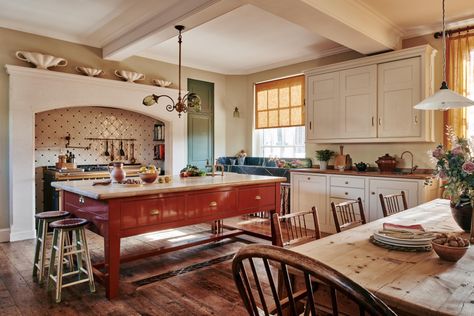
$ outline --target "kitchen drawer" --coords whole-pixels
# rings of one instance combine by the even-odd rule
[[[139,200],[125,201],[121,203],[121,229],[126,229],[173,222],[183,220],[185,219],[184,195],[175,195],[170,197],[160,198],[156,198],[144,200]]]
[[[363,189],[357,188],[343,187],[331,186],[330,191],[330,196],[335,198],[350,199],[354,200],[360,197],[363,201],[364,200],[365,190]]]
[[[276,208],[275,203],[275,188],[274,184],[269,186],[256,186],[251,188],[239,189],[239,211],[249,211],[247,210],[264,211],[273,210]]]
[[[63,191],[63,196],[65,208],[64,210],[67,211],[71,209],[80,209],[87,208],[95,206],[103,206],[107,203],[80,195],[73,193],[65,191]]]
[[[330,185],[333,186],[351,187],[355,188],[359,188],[363,189],[365,186],[365,179],[362,177],[353,177],[335,176],[331,176],[330,179]]]
[[[213,216],[217,213],[222,214],[229,212],[235,211],[237,208],[237,190],[226,190],[224,191],[204,193],[191,193],[186,196],[186,218],[189,219],[205,217],[209,216]]]

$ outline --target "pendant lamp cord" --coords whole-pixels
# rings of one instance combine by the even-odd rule
[[[178,88],[178,102],[181,102],[181,47],[182,39],[181,30],[179,30],[178,42],[179,44],[179,65]]]
[[[446,82],[446,40],[445,21],[445,0],[442,0],[442,39],[443,59],[443,82]]]

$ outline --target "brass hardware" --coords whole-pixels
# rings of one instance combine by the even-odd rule
[[[347,181],[345,181],[345,184],[349,184],[349,182]]]
[[[378,123],[381,127],[381,118],[379,116],[378,121]]]
[[[309,125],[311,131],[312,128],[312,122],[310,120]]]
[[[374,126],[374,116],[372,116],[371,121],[372,126]]]
[[[371,192],[372,195],[375,195],[375,192]]]
[[[261,200],[261,196],[257,195],[255,198],[255,200]]]
[[[310,176],[309,178],[308,176],[307,180],[311,180]]]
[[[159,215],[160,211],[158,209],[154,209],[150,211],[150,215]]]
[[[414,120],[415,118],[415,124],[418,124],[418,117],[416,114]]]
[[[348,192],[345,192],[345,195],[348,195]]]
[[[217,206],[217,202],[213,201],[209,203],[209,207],[216,207]]]
[[[83,196],[80,196],[79,198],[79,202],[80,204],[84,204],[85,202],[85,200]]]

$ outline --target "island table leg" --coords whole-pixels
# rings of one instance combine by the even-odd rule
[[[104,241],[105,267],[106,273],[105,277],[106,295],[108,299],[112,299],[118,296],[119,292],[120,259],[120,219],[119,214],[116,210],[120,209],[114,206],[115,202],[109,201],[109,209],[108,216],[109,214],[108,228],[104,237]]]

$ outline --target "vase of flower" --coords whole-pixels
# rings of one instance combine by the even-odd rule
[[[472,207],[474,199],[474,153],[471,142],[464,138],[457,137],[453,131],[452,128],[448,127],[448,136],[452,145],[450,150],[445,149],[442,145],[438,145],[432,152],[432,156],[436,163],[435,173],[441,181],[444,189],[443,196],[451,200],[451,208],[453,218],[456,222],[464,231],[469,232],[471,229],[472,211]]]

